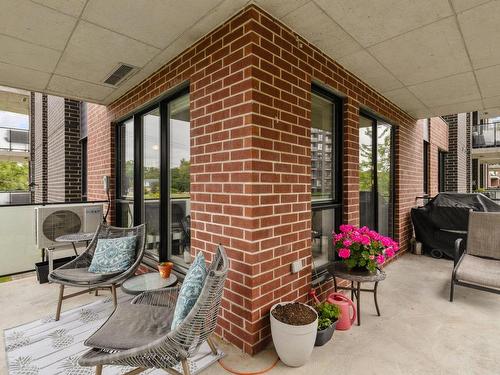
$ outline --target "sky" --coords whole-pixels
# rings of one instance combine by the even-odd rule
[[[4,111],[0,111],[0,127],[14,128],[21,129],[29,129],[29,116],[27,115],[9,112]]]

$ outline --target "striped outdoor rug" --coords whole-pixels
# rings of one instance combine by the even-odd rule
[[[111,296],[92,303],[62,313],[58,322],[51,316],[4,331],[6,356],[9,375],[94,375],[94,368],[86,367],[80,367],[77,363],[78,358],[88,349],[82,344],[94,331],[98,329],[113,311]],[[189,363],[192,373],[197,374],[225,355],[219,350],[218,356],[213,356],[206,342],[200,349],[197,355]],[[122,374],[132,368],[117,366],[104,366],[103,375],[114,375]],[[165,374],[164,370],[147,370],[144,374],[156,375]],[[119,303],[127,303],[132,297],[127,295],[119,295]],[[182,372],[180,366],[176,369]]]

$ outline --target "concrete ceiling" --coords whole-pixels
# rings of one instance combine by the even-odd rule
[[[500,0],[255,0],[257,4],[289,26],[416,118],[476,110],[494,116],[500,113],[500,26]],[[105,0],[0,0],[0,84],[105,104],[111,103],[204,35],[225,21],[247,4],[248,0]],[[117,87],[102,83],[121,62],[137,67],[133,75]]]

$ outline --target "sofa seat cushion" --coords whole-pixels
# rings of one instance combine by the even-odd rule
[[[142,304],[135,304],[126,303],[119,304],[113,313],[103,325],[91,336],[85,342],[85,346],[106,350],[125,350],[139,347],[151,343],[169,333],[173,315],[173,309],[161,306],[153,306]]]
[[[491,259],[487,259],[465,254],[463,259],[458,268],[456,275],[456,279],[460,281],[471,283],[492,288],[500,289],[500,261]]]
[[[111,278],[115,276],[121,272],[106,273],[108,274],[101,273],[101,274],[90,272],[89,273],[88,268],[84,268],[64,269],[57,269],[52,272],[52,276],[58,279],[60,279],[74,282],[91,283],[101,282]]]

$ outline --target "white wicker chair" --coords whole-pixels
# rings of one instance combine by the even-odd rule
[[[145,244],[145,224],[134,227],[126,228],[115,227],[102,223],[98,228],[93,238],[83,253],[70,262],[54,270],[49,276],[49,281],[60,285],[60,290],[55,319],[59,321],[63,300],[92,291],[96,292],[100,289],[109,289],[113,296],[113,302],[116,308],[117,303],[116,292],[116,288],[128,278],[134,275],[141,262],[144,254]],[[96,274],[87,271],[92,261],[97,244],[98,239],[126,237],[124,236],[137,236],[135,255],[134,262],[126,271],[105,275]],[[85,288],[85,290],[73,293],[68,295],[64,295],[64,290],[65,286]]]
[[[458,285],[499,294],[500,294],[500,213],[496,212],[476,212],[470,211],[469,218],[467,239],[465,251],[461,252],[461,245],[462,239],[457,239],[455,245],[454,268],[452,272],[450,292],[450,301],[452,302],[454,298],[454,286]]]
[[[203,342],[207,341],[213,353],[217,355],[217,350],[210,336],[215,330],[226,277],[228,270],[228,259],[222,246],[219,246],[210,267],[199,298],[185,319],[174,330],[166,329],[164,333],[154,337],[150,342],[145,341],[143,345],[120,350],[116,348],[121,337],[129,337],[130,333],[126,324],[121,324],[119,331],[111,341],[106,347],[94,348],[85,353],[77,362],[82,366],[96,366],[96,374],[100,375],[104,365],[116,365],[136,367],[136,369],[129,371],[128,375],[137,374],[150,368],[156,368],[163,369],[172,374],[180,374],[172,368],[181,362],[184,375],[189,375],[189,368],[187,359],[196,353]],[[144,292],[133,299],[131,303],[158,307],[166,307],[165,311],[172,311],[175,307],[180,287],[174,287]],[[117,324],[112,315],[100,330],[109,324]],[[137,316],[136,319],[143,319],[143,316]]]

